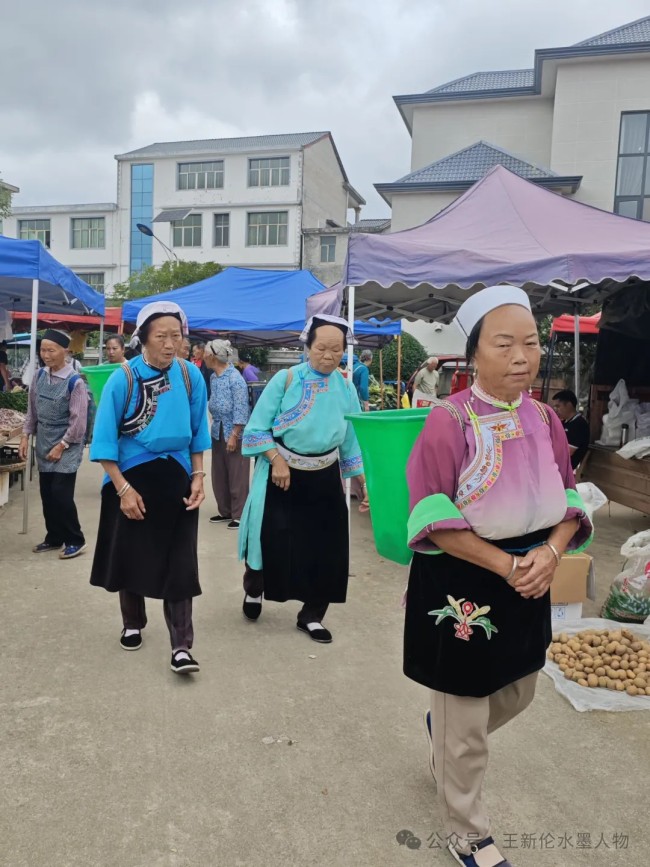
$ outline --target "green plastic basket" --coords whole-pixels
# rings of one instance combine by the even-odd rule
[[[106,364],[83,367],[81,372],[87,382],[95,402],[98,406],[104,386],[114,370],[118,369],[122,366],[119,364]]]
[[[372,525],[376,548],[379,554],[387,559],[405,565],[411,561],[412,553],[407,544],[407,525],[409,513],[409,496],[406,478],[407,462],[415,441],[422,430],[431,408],[404,410],[387,410],[345,416],[353,425],[361,448],[371,508]]]

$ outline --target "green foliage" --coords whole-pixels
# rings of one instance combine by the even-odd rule
[[[222,266],[214,262],[201,263],[193,261],[166,261],[162,266],[152,266],[132,275],[126,282],[116,284],[110,300],[111,304],[120,305],[125,301],[165,292],[189,285],[217,274],[223,270]]]
[[[11,212],[11,193],[5,188],[0,184],[0,217],[6,217],[10,216]]]
[[[401,375],[402,381],[406,382],[411,375],[428,358],[428,353],[419,341],[407,333],[402,333],[402,354]],[[395,339],[383,349],[383,371],[385,380],[397,380],[397,366],[398,340]],[[379,380],[379,350],[373,350],[373,360],[370,370],[375,377]]]
[[[248,346],[240,347],[240,352],[245,355],[253,366],[259,369],[265,368],[268,362],[269,352],[269,348],[262,346],[256,346],[252,347]],[[233,342],[236,346],[236,336],[233,336]]]

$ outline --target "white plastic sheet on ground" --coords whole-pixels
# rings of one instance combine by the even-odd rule
[[[557,664],[547,659],[543,670],[554,682],[556,690],[579,712],[596,710],[611,711],[633,711],[650,710],[650,696],[631,696],[624,692],[618,692],[607,689],[585,687],[566,679]],[[640,624],[627,624],[599,618],[585,618],[581,620],[562,624],[560,629],[555,629],[554,632],[561,632],[571,635],[590,629],[604,629],[619,630],[625,627],[644,640],[650,640],[650,623]]]

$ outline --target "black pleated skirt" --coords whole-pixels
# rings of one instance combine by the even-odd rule
[[[406,676],[431,689],[453,695],[480,697],[486,696],[542,668],[551,638],[550,590],[541,599],[525,599],[501,577],[492,572],[446,554],[430,555],[415,553],[411,566],[407,595],[404,643],[404,672]],[[551,530],[543,530],[523,537],[493,542],[499,547],[515,554],[539,545],[549,536]]]
[[[298,470],[291,468],[291,483],[288,491],[284,491],[273,484],[270,473],[267,487],[261,537],[265,598],[272,601],[296,600],[313,603],[341,603],[346,601],[349,565],[349,543],[348,514],[338,460],[329,467],[315,471]]]
[[[190,494],[190,481],[184,468],[173,458],[158,458],[123,472],[124,477],[143,498],[146,510],[144,521],[127,519],[120,510],[120,501],[111,482],[102,488],[100,518],[90,583],[112,592],[126,590],[146,597],[178,601],[200,595],[197,548],[198,510],[187,511],[182,499]]]

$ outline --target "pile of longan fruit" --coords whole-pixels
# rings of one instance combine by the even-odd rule
[[[603,688],[626,693],[632,696],[650,696],[650,642],[639,639],[628,629],[612,630],[603,629],[583,631],[571,637],[565,633],[554,634],[547,655],[549,659],[557,663],[565,678],[573,681],[584,687]]]

